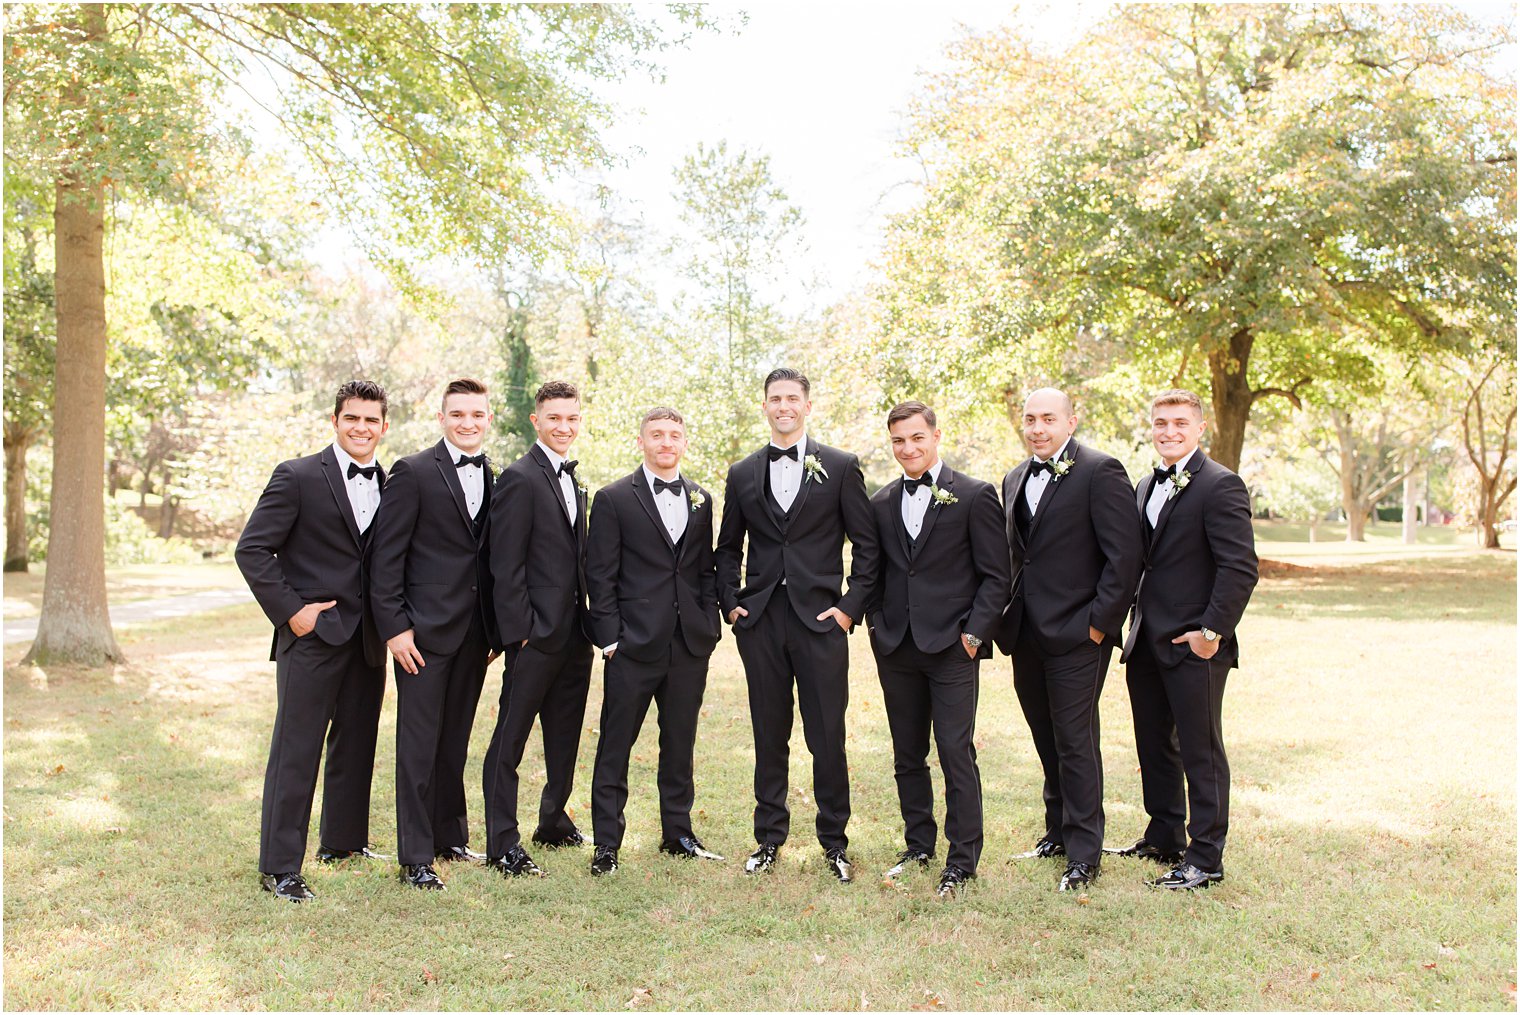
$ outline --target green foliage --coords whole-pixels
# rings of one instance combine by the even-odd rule
[[[7,442],[24,436],[28,443],[46,424],[52,403],[54,335],[54,284],[51,266],[51,194],[29,177],[16,172],[8,161],[6,167],[4,215],[4,408]]]

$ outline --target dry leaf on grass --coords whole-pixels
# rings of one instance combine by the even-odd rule
[[[628,1009],[634,1009],[651,998],[652,992],[650,988],[640,987],[633,988],[633,994],[626,1006]]]
[[[943,998],[937,992],[930,990],[925,990],[924,993],[925,1000],[921,1003],[910,1006],[911,1010],[918,1011],[931,1011],[943,1009],[945,1005]]]
[[[436,973],[429,967],[424,965],[421,972],[421,978],[424,983],[436,983],[438,978]]]

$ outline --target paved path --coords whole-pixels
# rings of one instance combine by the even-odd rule
[[[211,610],[254,601],[251,594],[246,588],[222,588],[111,605],[110,613],[113,626],[120,627],[193,615]],[[35,638],[38,620],[35,616],[4,620],[4,644],[29,641]]]

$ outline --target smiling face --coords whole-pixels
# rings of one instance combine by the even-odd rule
[[[1078,421],[1070,400],[1064,393],[1051,387],[1034,391],[1025,402],[1022,418],[1022,429],[1025,440],[1034,455],[1041,460],[1048,460],[1074,432]]]
[[[803,431],[806,419],[811,414],[811,403],[803,387],[799,382],[790,380],[777,380],[767,386],[762,408],[770,425],[773,441],[784,447],[794,444]]]
[[[382,402],[350,398],[343,402],[339,413],[331,418],[338,445],[359,464],[366,465],[372,460],[379,441],[389,427],[384,416],[384,407]]]
[[[687,446],[684,424],[671,418],[658,418],[644,422],[637,440],[637,445],[643,453],[645,464],[651,472],[663,479],[673,479]]]
[[[894,456],[909,478],[918,479],[932,468],[939,460],[938,450],[942,432],[930,426],[923,414],[915,414],[892,424],[889,428],[890,441]]]
[[[1206,427],[1201,411],[1190,404],[1182,403],[1155,404],[1151,411],[1153,445],[1165,465],[1169,467],[1190,457],[1198,447]]]
[[[551,398],[539,403],[536,412],[530,415],[530,420],[540,440],[558,455],[567,456],[570,447],[578,435],[582,417],[579,399],[574,398]]]
[[[445,397],[442,410],[438,415],[438,420],[448,441],[465,454],[474,455],[480,451],[492,419],[487,396],[483,394],[455,393]]]

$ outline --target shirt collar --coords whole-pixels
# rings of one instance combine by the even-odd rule
[[[469,455],[461,449],[454,445],[449,441],[447,437],[443,437],[443,441],[449,454],[450,463],[456,463],[460,457],[474,457],[473,455]]]
[[[798,448],[799,461],[802,456],[806,454],[807,436],[805,430],[793,446]],[[782,450],[787,450],[772,439],[769,443],[771,447],[776,447]]]
[[[646,464],[641,466],[650,490],[654,490],[654,484],[655,480],[660,478],[653,473]],[[678,470],[676,478],[675,476],[676,481],[680,481],[682,478]]]
[[[938,478],[944,466],[943,459],[939,459],[931,468],[927,470],[925,474],[930,478],[932,486],[938,486]],[[906,473],[904,477],[906,480]],[[918,489],[925,489],[921,487]]]
[[[1071,442],[1071,438],[1069,436],[1056,452],[1052,455],[1050,459],[1040,460],[1037,455],[1033,457],[1036,462],[1044,462],[1060,460],[1066,451]]]
[[[568,460],[563,456],[559,455],[540,440],[535,442],[536,446],[542,450],[548,458],[550,464],[557,472],[562,464]]]
[[[337,459],[340,471],[347,480],[348,464],[354,464],[362,468],[367,468],[379,464],[372,458],[368,464],[360,463],[342,448],[335,439],[331,446]]]

